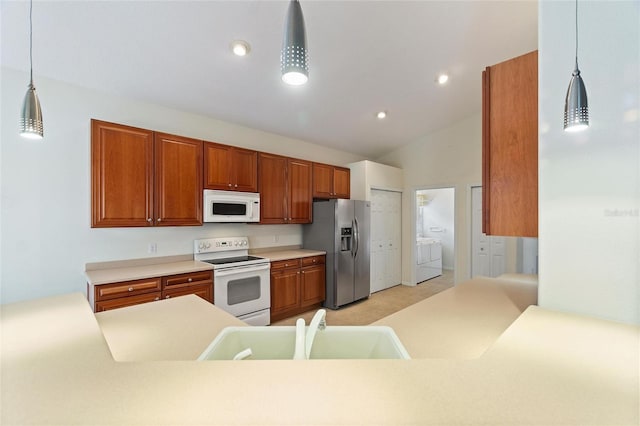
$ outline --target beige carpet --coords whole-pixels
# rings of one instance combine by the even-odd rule
[[[337,310],[326,309],[327,313],[326,320],[328,325],[367,325],[411,305],[449,288],[453,286],[453,271],[443,271],[443,275],[424,282],[412,287],[400,285],[374,293],[367,299],[348,305]],[[295,321],[301,317],[305,319],[307,325],[317,310],[315,309],[274,323],[271,325],[295,325]]]

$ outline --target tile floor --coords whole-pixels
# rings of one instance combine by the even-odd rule
[[[413,287],[400,285],[374,293],[367,299],[359,301],[336,310],[327,309],[326,321],[328,325],[366,325],[449,288],[453,286],[453,271],[444,270],[443,275],[424,282]],[[271,325],[295,325],[295,321],[301,317],[305,319],[306,325],[310,322],[317,309],[312,310],[274,323]]]

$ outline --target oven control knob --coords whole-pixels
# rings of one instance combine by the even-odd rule
[[[243,245],[247,246],[246,245],[248,244],[246,240],[244,242],[243,240]]]
[[[211,247],[211,243],[207,242],[206,244],[206,248],[210,248]]]

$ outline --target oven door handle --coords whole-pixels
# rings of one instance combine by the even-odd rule
[[[238,274],[239,273],[256,272],[270,269],[270,263],[265,265],[252,265],[235,267],[219,271],[214,270],[214,277],[221,277]]]

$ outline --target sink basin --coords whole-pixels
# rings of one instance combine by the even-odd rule
[[[316,333],[309,359],[410,359],[409,355],[397,337],[392,328],[384,326],[328,326]],[[250,348],[252,355],[246,359],[262,360],[293,359],[295,340],[295,326],[255,326],[253,327],[227,327],[216,337],[200,356],[197,360],[231,360],[240,352]]]

